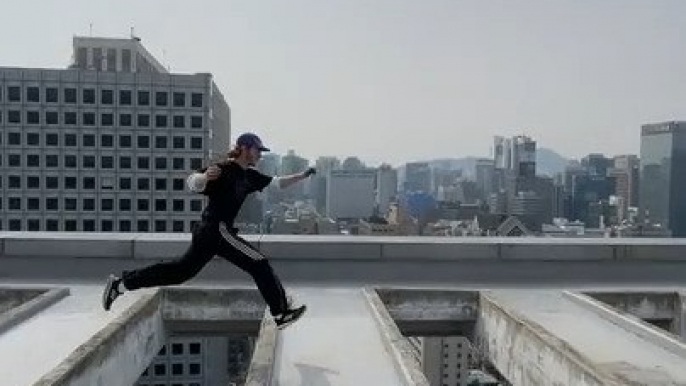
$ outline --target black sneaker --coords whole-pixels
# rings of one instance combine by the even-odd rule
[[[307,306],[303,305],[296,308],[290,309],[281,314],[274,317],[275,322],[278,329],[281,330],[290,325],[299,319],[304,314]]]
[[[108,279],[105,287],[103,293],[102,302],[103,308],[108,312],[114,300],[122,294],[118,289],[121,279],[111,274]]]

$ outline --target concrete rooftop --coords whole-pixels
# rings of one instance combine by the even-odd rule
[[[248,378],[248,385],[428,385],[420,367],[411,357],[404,335],[464,335],[470,338],[505,378],[514,385],[686,385],[686,345],[681,341],[686,329],[686,314],[682,292],[686,286],[686,242],[680,240],[624,239],[490,239],[265,236],[252,239],[271,259],[287,285],[310,308],[304,319],[280,333],[265,315],[264,304],[244,274],[221,260],[213,261],[200,276],[185,285],[126,293],[108,313],[100,308],[101,283],[108,273],[178,256],[188,244],[188,235],[0,233],[0,385],[132,385],[168,337],[177,333],[253,333],[259,335]],[[629,312],[647,320],[669,320],[671,333],[642,321]]]

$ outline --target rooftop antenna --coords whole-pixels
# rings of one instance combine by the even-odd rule
[[[139,42],[141,41],[141,39],[135,35],[135,33],[134,26],[131,26],[130,29],[130,38]]]
[[[163,49],[163,66],[166,67],[168,72],[171,72],[171,68],[167,61],[166,54],[166,49]]]
[[[89,36],[92,37],[93,35],[93,25],[92,21],[89,25]]]

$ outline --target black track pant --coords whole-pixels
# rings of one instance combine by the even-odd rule
[[[150,287],[180,284],[192,278],[216,255],[220,255],[252,276],[262,296],[268,305],[272,315],[278,315],[287,309],[287,302],[284,288],[266,258],[249,243],[228,229],[222,224],[215,223],[201,222],[193,230],[191,245],[182,257],[176,261],[163,262],[132,271],[125,271],[122,275],[124,285],[128,290]]]

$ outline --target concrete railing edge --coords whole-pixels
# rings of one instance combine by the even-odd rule
[[[511,308],[500,302],[487,291],[479,291],[479,312],[483,312],[487,304],[505,314],[509,318],[514,321],[520,326],[524,326],[528,332],[543,342],[547,343],[552,349],[563,355],[565,351],[571,354],[570,360],[597,380],[599,384],[617,386],[624,384],[612,374],[599,368],[586,356],[580,353],[572,347],[564,340],[550,333],[542,326]],[[502,373],[506,377],[511,374]],[[477,319],[477,326],[480,323]],[[490,354],[485,354],[488,355],[490,361]],[[478,319],[483,316],[479,315]],[[477,336],[480,333],[476,332]]]
[[[273,319],[266,310],[265,315],[262,321],[258,338],[253,352],[245,382],[245,386],[256,386],[271,385],[275,368],[275,359],[277,347],[277,336],[278,332]]]
[[[42,376],[33,386],[49,386],[70,384],[71,380],[78,377],[80,372],[84,367],[88,368],[88,363],[98,360],[97,356],[99,351],[110,348],[110,342],[117,339],[118,336],[126,333],[127,329],[132,328],[132,320],[135,321],[143,316],[157,312],[162,305],[162,294],[160,290],[155,291],[144,295],[130,306],[120,315],[106,325],[96,333],[74,350],[54,368]]]
[[[589,296],[569,291],[563,291],[564,296],[571,300],[576,304],[587,309],[613,324],[647,341],[662,347],[671,353],[682,358],[686,358],[686,344],[675,337],[666,332],[662,332],[659,328],[653,326],[637,317],[633,316],[593,298]]]
[[[381,335],[382,342],[389,355],[391,355],[396,368],[400,373],[405,384],[409,386],[429,386],[429,382],[424,374],[422,369],[417,362],[409,358],[410,346],[393,320],[379,296],[373,288],[364,288],[363,293],[366,299],[366,303],[370,310]]]
[[[37,296],[35,298],[7,311],[0,315],[0,334],[1,334],[14,327],[56,303],[70,294],[70,289],[67,287],[63,288],[52,288]],[[32,290],[35,288],[21,288],[28,290]]]
[[[268,256],[273,259],[334,260],[338,259],[367,261],[380,260],[416,259],[445,261],[482,259],[501,260],[564,261],[610,261],[635,260],[686,261],[686,240],[672,239],[581,239],[559,238],[446,238],[411,236],[349,236],[243,235],[247,240],[253,243]],[[190,234],[103,233],[27,232],[0,232],[0,257],[58,257],[62,256],[92,258],[144,259],[168,258],[181,254],[190,243]]]

